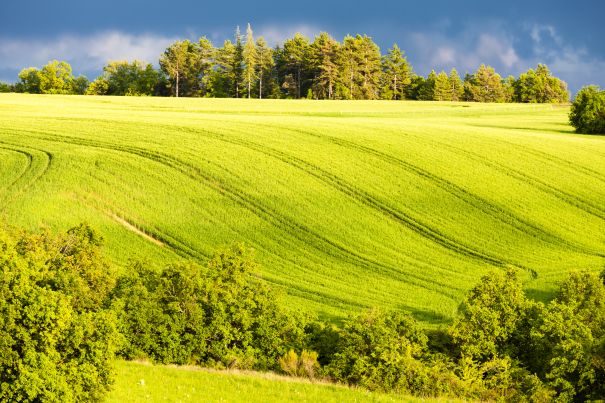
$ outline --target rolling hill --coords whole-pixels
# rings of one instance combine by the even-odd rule
[[[106,239],[106,253],[116,264],[125,265],[129,259],[145,259],[155,266],[181,258],[204,261],[219,247],[240,241],[254,248],[265,279],[284,292],[285,302],[335,320],[366,307],[375,306],[406,310],[429,326],[450,322],[465,292],[486,272],[514,265],[524,271],[526,289],[536,299],[547,299],[567,272],[580,269],[601,270],[605,264],[605,137],[575,135],[567,122],[568,108],[553,105],[483,104],[412,102],[245,100],[56,96],[0,94],[0,213],[8,224],[33,229],[44,226],[63,231],[85,220],[101,230]]]

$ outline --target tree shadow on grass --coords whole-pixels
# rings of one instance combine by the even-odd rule
[[[528,298],[534,301],[539,302],[547,303],[555,298],[556,294],[556,290],[551,290],[533,289],[525,289],[525,293]]]
[[[396,307],[402,311],[409,312],[415,319],[419,321],[433,326],[448,325],[452,324],[452,318],[444,315],[431,309],[425,309],[403,305]]]

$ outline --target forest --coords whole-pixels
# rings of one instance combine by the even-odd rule
[[[19,72],[19,81],[15,84],[0,83],[0,92],[48,93],[102,95],[134,95],[183,97],[329,99],[355,100],[362,99],[496,102],[563,103],[570,101],[566,82],[553,76],[546,65],[540,64],[517,77],[502,77],[490,66],[481,64],[475,72],[461,77],[455,68],[448,73],[432,71],[425,77],[415,73],[405,53],[395,43],[384,55],[376,43],[367,35],[346,36],[340,43],[326,32],[319,33],[312,41],[299,33],[272,48],[263,37],[256,38],[249,24],[244,35],[237,29],[233,40],[227,40],[220,46],[216,46],[205,36],[196,41],[180,40],[172,43],[158,59],[159,69],[144,61],[109,61],[100,76],[92,81],[83,76],[75,77],[68,62],[53,60],[41,68],[29,67]]]

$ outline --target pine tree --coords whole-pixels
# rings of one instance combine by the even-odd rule
[[[443,71],[436,76],[434,83],[433,100],[438,101],[452,101],[452,90],[449,79],[446,73]]]
[[[396,43],[382,59],[383,81],[383,98],[390,99],[400,100],[405,98],[405,87],[411,83],[412,73],[412,68]]]
[[[358,71],[359,67],[358,62],[358,45],[356,39],[348,35],[344,39],[343,44],[339,53],[338,62],[340,69],[341,80],[347,91],[346,98],[350,99],[354,99],[356,96],[357,83],[356,82],[359,72]]]
[[[337,59],[339,48],[339,43],[326,33],[322,31],[315,39],[311,47],[310,62],[315,73],[313,88],[315,97],[333,99],[335,86],[338,79],[338,70]]]
[[[300,99],[303,92],[303,82],[307,72],[305,69],[307,63],[308,55],[310,48],[309,40],[298,32],[292,39],[289,39],[284,42],[283,51],[283,55],[286,65],[287,71],[285,75],[291,74],[294,80],[295,88],[295,97]]]
[[[381,57],[379,47],[374,43],[370,37],[357,35],[356,40],[359,43],[358,48],[359,52],[358,57],[359,65],[359,69],[361,76],[361,81],[360,85],[361,89],[361,99],[377,99],[379,94],[378,88],[381,70]]]
[[[427,101],[434,100],[435,86],[437,75],[434,70],[432,70],[425,81],[422,86],[418,91],[418,99]]]
[[[273,55],[273,50],[267,46],[267,44],[263,37],[259,37],[256,42],[256,47],[258,66],[257,74],[259,82],[259,98],[262,99],[263,97],[263,85],[267,83],[268,79],[270,79],[272,70],[275,66]]]
[[[252,88],[256,80],[257,76],[257,68],[258,56],[256,46],[253,35],[253,33],[250,23],[247,27],[246,40],[243,50],[244,74],[244,83],[247,88],[247,94],[248,98],[251,98]]]
[[[474,75],[468,77],[465,81],[465,93],[467,94],[468,100],[478,102],[504,102],[506,99],[506,95],[501,76],[495,72],[495,71],[492,67],[482,64]]]
[[[198,58],[197,62],[199,71],[198,76],[198,85],[201,96],[205,96],[207,93],[208,86],[211,73],[215,64],[216,50],[213,45],[212,42],[205,37],[201,37],[198,42],[196,48]]]
[[[464,90],[463,85],[459,75],[456,69],[452,68],[449,75],[449,84],[451,89],[452,97],[452,101],[459,101],[463,98]]]
[[[233,63],[232,68],[233,82],[234,88],[235,98],[239,98],[240,96],[241,85],[243,81],[243,60],[244,62],[243,51],[242,37],[241,35],[239,26],[237,26],[235,34],[235,42],[234,53],[232,63]]]
[[[235,97],[235,76],[234,72],[235,46],[230,40],[226,40],[221,48],[216,50],[215,63],[214,69],[211,71],[209,81],[209,92],[215,97]]]

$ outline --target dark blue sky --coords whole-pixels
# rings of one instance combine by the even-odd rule
[[[480,62],[491,64],[504,76],[511,74],[516,75],[539,62],[547,63],[553,72],[568,81],[573,92],[586,83],[594,83],[605,87],[605,0],[548,1],[514,0],[495,2],[471,0],[455,2],[442,0],[368,2],[364,7],[353,1],[326,1],[310,0],[302,2],[198,1],[158,2],[150,0],[106,0],[102,2],[33,0],[1,0],[0,12],[0,80],[15,81],[19,68],[40,65],[53,58],[69,60],[76,72],[94,78],[108,59],[140,58],[155,63],[163,48],[175,38],[196,38],[205,34],[217,44],[230,37],[235,26],[251,22],[257,35],[263,35],[271,42],[280,41],[298,31],[310,36],[324,29],[340,39],[346,34],[365,33],[373,37],[383,50],[396,42],[404,49],[417,73],[426,74],[431,68],[448,70],[455,66],[461,74],[474,71]]]

